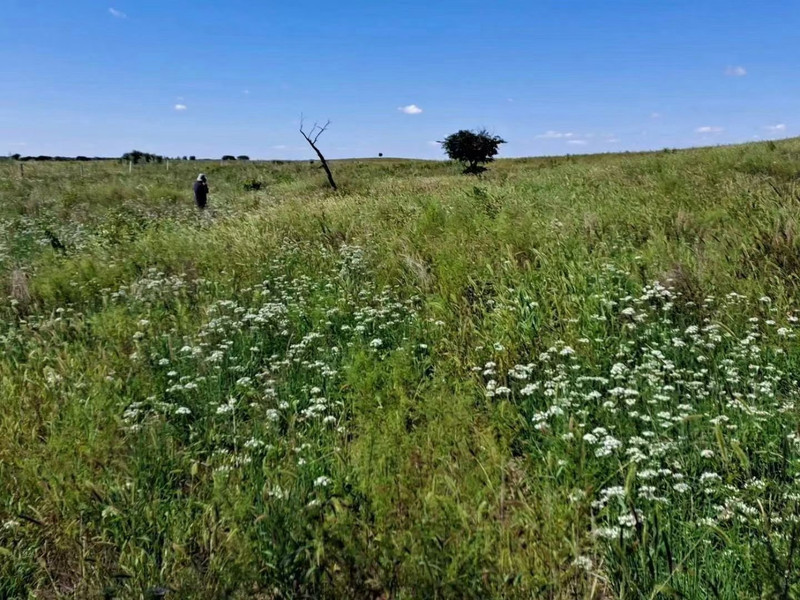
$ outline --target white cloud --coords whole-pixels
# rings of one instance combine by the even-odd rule
[[[414,104],[412,104],[402,107],[398,107],[398,110],[404,113],[404,114],[413,115],[419,114],[423,112],[421,108]]]
[[[250,94],[250,90],[246,89],[241,92],[245,95],[249,95]]]
[[[279,144],[280,145],[276,145],[272,146],[272,149],[279,150],[287,149],[288,147],[287,145]]]
[[[657,112],[654,112],[650,115],[652,119],[657,119],[661,117],[662,116],[661,114]]]
[[[174,110],[179,111],[183,111],[187,110],[187,106],[184,104],[177,104],[174,106]]]
[[[696,129],[696,133],[707,134],[719,133],[725,130],[721,127],[713,126],[703,126]]]
[[[121,19],[125,19],[127,18],[127,14],[121,11],[114,8],[109,8],[108,10],[111,15],[116,18]]]
[[[786,131],[787,127],[785,124],[781,123],[782,124],[778,124],[770,126],[766,126],[764,129],[774,133],[778,133]]]
[[[572,138],[576,136],[576,134],[569,132],[561,132],[550,130],[542,134],[537,135],[536,138],[541,139],[565,139]]]
[[[577,139],[573,139],[567,141],[568,144],[577,145],[586,145],[588,142],[584,140]]]
[[[727,76],[736,77],[741,77],[747,75],[747,71],[744,67],[740,66],[730,66],[726,68],[725,73]]]
[[[607,144],[608,143],[616,143],[620,142],[620,139],[615,137],[610,137],[605,140]]]

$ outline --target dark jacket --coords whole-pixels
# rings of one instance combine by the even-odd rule
[[[197,180],[199,181],[195,181],[193,188],[195,197],[195,201],[198,207],[203,208],[206,206],[209,190],[207,182]]]

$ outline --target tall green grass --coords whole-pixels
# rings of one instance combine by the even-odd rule
[[[483,178],[465,177],[450,163],[390,160],[333,162],[341,193],[331,194],[317,166],[306,162],[144,165],[28,163],[22,179],[13,163],[0,163],[0,275],[5,286],[0,322],[0,597],[461,598],[688,598],[797,597],[798,578],[800,443],[797,402],[800,142],[786,142],[653,154],[499,160]],[[208,174],[212,192],[208,212],[195,211],[190,186],[199,168]]]

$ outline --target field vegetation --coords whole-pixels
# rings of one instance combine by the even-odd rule
[[[332,193],[318,165],[302,162],[175,162],[166,164],[54,163],[0,164],[0,598],[698,598],[800,598],[800,139],[773,143],[645,154],[499,160],[481,177],[464,176],[454,163],[395,160],[330,161],[340,190]],[[191,185],[200,169],[209,176],[210,208],[201,214],[192,204]]]

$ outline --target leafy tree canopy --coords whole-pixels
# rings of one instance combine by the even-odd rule
[[[498,153],[499,144],[506,143],[500,136],[491,135],[487,130],[483,129],[478,131],[462,130],[448,136],[441,143],[444,150],[450,159],[462,162],[465,166],[464,174],[479,174],[487,169],[479,164],[491,162]]]
[[[135,164],[156,162],[157,163],[162,163],[165,157],[158,155],[135,150],[122,154],[121,160],[125,162],[129,161]]]

